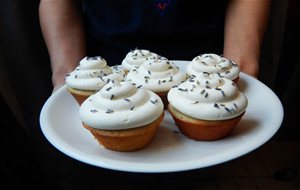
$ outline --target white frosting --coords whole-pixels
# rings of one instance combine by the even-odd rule
[[[132,84],[128,82],[120,82],[112,81],[107,84],[99,91],[90,97],[81,105],[79,113],[81,118],[83,122],[91,127],[106,130],[119,130],[132,128],[139,127],[146,125],[154,121],[159,118],[162,113],[164,108],[162,101],[159,96],[149,90],[138,88]]]
[[[126,57],[123,59],[122,64],[122,65],[125,69],[130,70],[137,68],[140,65],[145,61],[148,59],[153,59],[158,56],[157,54],[149,51],[149,50],[140,49],[136,49],[127,53]]]
[[[212,54],[203,54],[196,57],[186,66],[187,74],[191,76],[196,74],[200,72],[215,73],[223,77],[229,78],[229,79],[233,80],[237,78],[239,76],[240,70],[237,64],[232,61],[228,59],[215,54],[210,53]]]
[[[83,90],[100,90],[108,81],[112,80],[121,81],[123,80],[125,75],[124,70],[120,69],[122,68],[117,66],[110,67],[108,66],[106,60],[100,56],[95,56],[97,57],[86,57],[82,59],[76,69],[66,76],[65,80],[67,85],[72,88]]]
[[[243,93],[239,91],[235,83],[229,79],[220,77],[216,74],[199,73],[194,76],[190,78],[176,87],[174,87],[169,91],[168,96],[168,100],[171,105],[176,109],[184,114],[194,118],[206,120],[222,120],[226,119],[233,118],[241,114],[245,111],[248,104],[247,98]]]
[[[179,69],[174,63],[163,57],[157,57],[154,59],[149,59],[146,61],[136,69],[134,69],[129,72],[125,78],[125,80],[129,81],[143,88],[151,90],[155,92],[164,92],[169,91],[172,87],[173,86],[178,84],[186,80],[187,76],[183,71],[179,70]]]

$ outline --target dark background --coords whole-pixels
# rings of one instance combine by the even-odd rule
[[[27,185],[30,186],[29,179],[36,179],[35,185],[39,187],[39,168],[36,164],[35,145],[31,142],[32,131],[39,139],[39,141],[44,143],[49,150],[54,149],[44,138],[41,134],[39,127],[38,118],[40,110],[43,104],[50,95],[52,90],[49,56],[40,30],[38,16],[38,7],[39,1],[31,0],[24,1],[20,0],[11,1],[9,0],[0,0],[0,79],[1,95],[0,99],[1,111],[1,125],[0,142],[1,160],[0,171],[5,176],[2,180],[11,185],[21,189]],[[300,44],[299,30],[300,18],[300,1],[296,0],[282,0],[278,1],[273,1],[270,20],[263,46],[259,79],[274,91],[280,99],[284,107],[284,120],[280,129],[271,140],[277,141],[282,140],[288,141],[300,139],[300,131],[298,122],[299,106],[299,94],[300,81],[299,76],[300,68],[299,64]],[[29,129],[25,127],[25,123],[36,127],[33,129]],[[23,72],[31,69],[32,73]],[[33,86],[31,81],[35,81]]]

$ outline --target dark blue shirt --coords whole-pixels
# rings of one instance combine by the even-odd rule
[[[100,55],[104,57],[110,65],[120,64],[122,60],[129,51],[136,48],[143,49],[147,49],[173,60],[177,59],[186,60],[190,60],[194,57],[202,53],[216,53],[221,54],[223,47],[223,38],[224,16],[226,3],[222,0],[197,1],[189,0],[84,0],[84,12],[87,34],[88,52],[89,56]]]

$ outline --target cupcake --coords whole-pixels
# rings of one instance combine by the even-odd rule
[[[133,69],[137,68],[140,65],[146,60],[149,59],[154,58],[159,55],[156,55],[158,54],[152,52],[148,50],[142,49],[136,49],[127,53],[127,54],[123,60],[121,64],[125,70],[126,73]]]
[[[107,64],[106,60],[100,56],[94,57],[86,57],[82,59],[76,69],[67,75],[65,79],[68,91],[70,92],[79,104],[80,104],[88,97],[101,89],[105,84],[111,80],[122,81],[125,75],[124,71],[118,66],[110,67]]]
[[[110,150],[126,152],[135,151],[141,149],[148,145],[154,138],[157,130],[164,117],[163,103],[158,95],[146,89],[139,88],[128,82],[122,82],[112,81],[107,84],[99,91],[84,101],[80,107],[79,113],[84,127],[90,131],[101,146]]]
[[[238,89],[237,85],[232,80],[219,76],[216,74],[198,73],[198,74],[190,78],[176,87],[171,89],[168,94],[168,99],[169,103],[168,110],[175,121],[176,125],[183,134],[192,139],[208,141],[221,139],[231,134],[231,133],[240,121],[246,110],[248,103],[246,96],[241,92]]]
[[[202,54],[196,57],[187,65],[186,70],[188,75],[190,76],[195,75],[200,72],[215,73],[222,77],[225,77],[236,82],[238,82],[240,70],[237,64],[230,60],[224,57],[215,54],[209,53],[211,54]]]
[[[167,98],[167,94],[171,88],[175,85],[177,85],[186,80],[187,76],[184,72],[179,69],[174,63],[163,57],[157,57],[154,59],[148,59],[137,68],[129,71],[129,72],[125,78],[126,81],[129,81],[136,85],[139,88],[144,88],[152,91],[159,95],[164,103],[164,107],[167,108],[168,102]]]

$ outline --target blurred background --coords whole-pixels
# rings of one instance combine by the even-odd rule
[[[36,163],[35,147],[30,140],[30,135],[25,125],[26,121],[34,121],[33,125],[37,126],[36,133],[40,133],[38,119],[40,110],[44,103],[51,94],[52,90],[50,62],[46,47],[41,32],[39,24],[38,9],[39,1],[33,0],[21,1],[23,0],[0,0],[0,87],[1,95],[0,99],[2,124],[1,125],[0,150],[2,155],[0,172],[7,177],[6,183],[10,182],[17,188],[21,189],[30,183],[30,179],[36,179],[40,171],[39,167]],[[300,103],[299,104],[300,79],[299,75],[300,71],[300,35],[300,0],[273,0],[270,19],[263,45],[259,78],[259,80],[265,84],[275,92],[282,102],[284,109],[284,119],[281,127],[270,141],[271,147],[283,143],[287,146],[299,145],[300,135],[300,130],[298,118]],[[293,162],[286,162],[287,163],[273,167],[272,173],[284,166],[289,166]],[[293,156],[295,159],[300,152],[299,148],[292,148]],[[291,186],[291,189],[300,187],[298,182]],[[36,113],[36,119],[32,114],[28,114],[28,108],[32,112]],[[27,70],[33,70],[30,73],[23,72]],[[47,145],[49,149],[54,149],[51,145]],[[293,160],[291,154],[289,160]],[[269,172],[269,178],[273,174]],[[32,73],[38,73],[37,75],[33,75]],[[31,81],[36,81],[33,85]],[[39,134],[40,138],[45,138]]]

